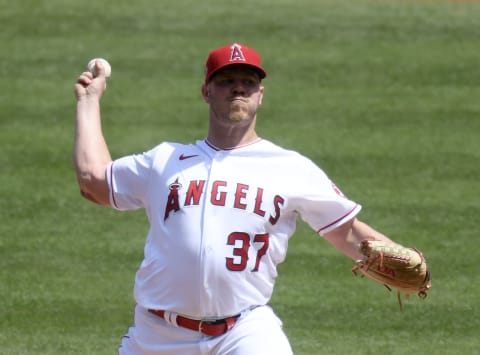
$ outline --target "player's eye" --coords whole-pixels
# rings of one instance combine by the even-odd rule
[[[232,78],[225,77],[221,78],[218,78],[217,82],[216,80],[217,85],[224,86],[230,85],[235,82],[234,81]]]
[[[227,76],[220,76],[216,78],[215,79],[215,84],[221,87],[225,87],[232,86],[240,84],[241,85],[245,88],[253,88],[257,86],[259,82],[252,77],[248,77],[238,78]]]
[[[243,79],[242,82],[243,85],[250,87],[255,87],[253,86],[257,85],[257,82],[255,80],[251,79]]]

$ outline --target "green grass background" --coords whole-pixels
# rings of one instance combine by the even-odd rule
[[[206,135],[207,109],[200,96],[204,62],[209,50],[238,40],[259,49],[269,74],[264,102],[257,127],[261,135],[289,148],[299,150],[322,166],[347,195],[365,206],[360,218],[401,243],[423,249],[433,270],[433,287],[426,301],[413,297],[400,314],[395,295],[371,281],[351,276],[351,263],[300,222],[286,261],[282,266],[272,304],[281,318],[296,354],[480,354],[479,276],[480,244],[478,237],[480,154],[480,93],[479,84],[480,6],[479,2],[338,0],[153,1],[0,0],[0,328],[0,354],[116,354],[117,345],[133,319],[133,275],[141,260],[147,223],[142,211],[122,213],[95,206],[80,198],[71,162],[75,104],[72,85],[91,57],[107,57],[114,69],[103,102],[104,132],[114,158],[147,149],[164,140],[191,142]]]

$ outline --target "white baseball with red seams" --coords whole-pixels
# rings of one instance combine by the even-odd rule
[[[284,149],[266,140],[260,139],[248,145],[229,150],[218,149],[204,139],[193,144],[163,143],[145,153],[120,158],[109,165],[107,172],[112,207],[120,210],[145,209],[150,223],[143,259],[135,278],[135,297],[138,304],[146,309],[158,309],[167,310],[196,319],[216,319],[231,316],[258,305],[264,305],[269,302],[277,275],[277,265],[285,260],[289,239],[294,233],[298,217],[302,218],[309,226],[322,235],[351,219],[360,211],[361,206],[346,198],[319,167],[307,158],[295,152]]]
[[[93,58],[95,59],[91,59],[87,65],[88,70],[96,77],[97,76],[96,63],[98,60],[101,64],[105,72],[105,75],[108,79],[111,75],[111,66],[109,62],[105,59],[101,58]]]

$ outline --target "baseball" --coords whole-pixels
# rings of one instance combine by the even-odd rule
[[[105,70],[105,74],[107,78],[111,76],[111,66],[108,61],[102,58],[95,58],[91,60],[90,60],[87,66],[88,70],[96,77],[97,76],[95,64],[98,59],[102,64]]]

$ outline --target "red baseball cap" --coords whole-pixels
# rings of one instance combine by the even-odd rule
[[[253,68],[258,74],[261,79],[265,78],[267,74],[262,66],[260,57],[257,51],[244,45],[233,43],[233,44],[212,50],[210,53],[206,63],[206,70],[205,83],[209,82],[214,74],[224,67],[231,65],[247,65]]]

